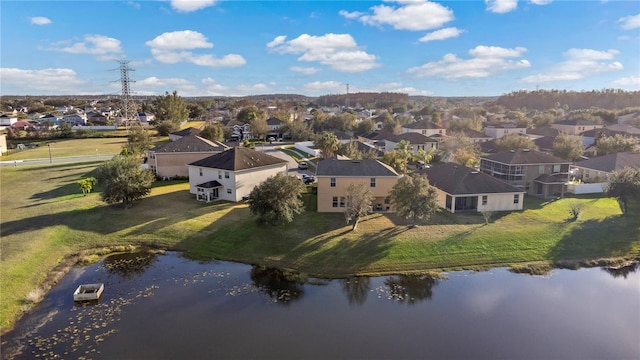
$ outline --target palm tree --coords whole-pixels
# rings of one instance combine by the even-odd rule
[[[339,147],[340,142],[336,135],[328,132],[325,132],[316,139],[315,144],[320,149],[322,153],[322,157],[326,159],[332,157]]]

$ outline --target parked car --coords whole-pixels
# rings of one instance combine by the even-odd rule
[[[311,184],[316,181],[314,176],[306,175],[308,174],[303,174],[302,176],[302,180],[304,184]]]
[[[298,164],[298,168],[302,170],[308,169],[308,165],[307,162],[303,161],[300,161]]]

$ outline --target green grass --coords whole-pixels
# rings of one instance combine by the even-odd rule
[[[245,203],[204,203],[195,201],[185,182],[158,182],[150,195],[127,210],[101,203],[98,191],[83,197],[75,181],[91,175],[98,163],[85,163],[1,168],[0,177],[2,190],[0,241],[0,325],[4,331],[11,326],[28,302],[26,295],[46,282],[51,271],[71,254],[95,248],[135,245],[179,250],[196,259],[218,259],[280,267],[322,277],[342,277],[357,274],[405,273],[430,270],[472,269],[526,263],[557,264],[606,258],[635,257],[640,256],[640,204],[633,202],[630,215],[622,216],[617,202],[611,198],[587,197],[549,201],[526,197],[524,212],[498,213],[488,226],[481,215],[440,213],[425,226],[412,227],[392,214],[372,214],[361,222],[355,233],[346,225],[342,214],[319,214],[314,212],[317,203],[312,193],[304,196],[307,212],[297,217],[293,223],[278,227],[258,228]],[[569,204],[572,200],[584,203],[584,209],[577,221],[570,221]]]

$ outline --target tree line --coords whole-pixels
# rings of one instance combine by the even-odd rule
[[[522,108],[541,110],[564,107],[565,105],[570,109],[586,109],[594,107],[606,109],[620,109],[640,106],[640,91],[628,91],[617,89],[604,89],[602,90],[581,91],[553,90],[539,90],[533,91],[521,90],[500,96],[495,102],[496,105],[501,105],[507,109],[514,110]]]

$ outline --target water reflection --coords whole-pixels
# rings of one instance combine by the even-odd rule
[[[125,279],[141,275],[158,260],[156,252],[129,252],[127,253],[120,253],[111,255],[105,258],[103,262],[103,266],[108,272],[110,274],[118,275]]]
[[[615,278],[621,277],[626,279],[628,275],[637,271],[640,267],[640,261],[636,261],[617,267],[603,267],[602,270],[603,270],[611,275]]]
[[[362,305],[366,302],[368,294],[371,290],[370,285],[370,277],[351,277],[342,280],[342,289],[346,296],[350,305]]]
[[[389,288],[388,297],[402,303],[414,304],[423,301],[428,301],[433,295],[433,288],[438,285],[439,279],[431,275],[398,275],[396,276],[390,276],[384,280],[384,284]]]
[[[291,272],[285,272],[279,269],[259,266],[253,266],[250,272],[250,277],[256,287],[267,295],[276,302],[283,304],[287,304],[292,301],[301,299],[304,294],[304,285],[307,279],[303,276],[299,274]]]

